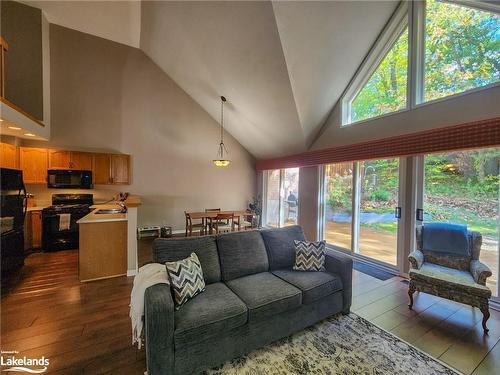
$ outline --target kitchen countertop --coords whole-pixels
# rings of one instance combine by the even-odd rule
[[[116,204],[104,204],[100,205],[92,205],[90,208],[95,210],[77,221],[78,224],[86,224],[108,222],[127,221],[127,213],[105,214],[96,214],[95,212],[99,210],[99,209],[120,208],[120,206]]]
[[[50,207],[48,206],[36,206],[32,207],[27,207],[27,212],[36,211],[40,211],[47,207]]]

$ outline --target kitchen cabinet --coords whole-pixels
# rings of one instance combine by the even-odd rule
[[[92,155],[91,153],[71,151],[70,160],[70,167],[71,169],[80,170],[92,170]]]
[[[121,155],[111,155],[111,182],[114,184],[130,184],[130,155],[125,155],[119,154]]]
[[[63,169],[86,170],[92,170],[92,154],[90,153],[73,151],[59,150],[49,150],[49,169]]]
[[[48,152],[48,169],[69,169],[70,167],[70,151],[60,150],[53,150],[49,149]]]
[[[23,178],[25,183],[32,184],[43,184],[47,183],[48,155],[47,149],[41,148],[35,148],[19,147],[19,164],[20,168],[23,172]]]
[[[14,145],[9,144],[5,143],[0,143],[0,167],[14,169],[18,169],[19,165],[19,152],[18,148]]]
[[[130,184],[130,156],[121,154],[94,154],[94,168],[93,172],[94,180],[94,184]]]
[[[26,215],[24,227],[24,238],[25,244],[24,246],[25,250],[37,249],[42,247],[42,213],[41,209],[37,210],[28,211]]]

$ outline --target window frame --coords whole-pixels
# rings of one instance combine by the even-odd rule
[[[282,221],[282,193],[284,190],[285,174],[287,169],[294,169],[292,168],[276,168],[278,169],[265,170],[262,175],[262,198],[262,223],[263,227],[268,228],[281,228],[286,227]],[[276,227],[270,226],[267,221],[267,215],[268,211],[267,202],[268,184],[269,174],[277,170],[279,171],[279,189],[278,212],[278,218]],[[301,200],[299,198],[297,208],[297,223],[299,222],[300,210],[300,204]],[[299,178],[300,182],[300,168],[298,168]]]
[[[425,101],[425,43],[426,1],[402,1],[391,17],[344,92],[340,100],[341,110],[340,126],[344,127],[362,123],[418,108],[427,105],[495,87],[500,86],[500,81],[431,100]],[[384,114],[356,121],[351,121],[351,104],[363,88],[406,26],[408,26],[408,55],[407,92],[406,104],[405,108]],[[500,14],[500,4],[489,3],[483,0],[439,0],[440,2],[467,7],[474,9]]]

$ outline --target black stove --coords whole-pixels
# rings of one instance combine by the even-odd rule
[[[52,206],[43,209],[42,214],[42,247],[44,251],[52,251],[72,249],[77,249],[79,245],[79,230],[77,222],[79,219],[87,215],[90,211],[90,207],[93,203],[93,194],[52,194]]]

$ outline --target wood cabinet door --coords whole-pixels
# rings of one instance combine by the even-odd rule
[[[19,160],[20,168],[23,172],[23,178],[25,183],[39,184],[43,184],[47,182],[47,174],[48,164],[47,149],[39,148],[29,148],[21,147],[19,150]]]
[[[93,154],[93,184],[111,184],[111,156],[108,154]]]
[[[92,169],[92,155],[91,153],[81,152],[77,152],[71,151],[70,162],[70,167],[71,169],[80,170],[87,170],[91,171]]]
[[[48,150],[48,168],[51,169],[69,169],[70,167],[70,151],[60,150]]]
[[[14,145],[4,143],[0,143],[0,167],[7,168],[16,169],[19,167],[18,162],[18,148]]]
[[[111,155],[111,180],[113,184],[130,184],[130,155]]]
[[[24,250],[28,250],[32,248],[32,237],[31,216],[31,212],[27,212],[25,217],[24,224]]]
[[[31,211],[31,247],[34,248],[41,248],[42,244],[42,211]]]

